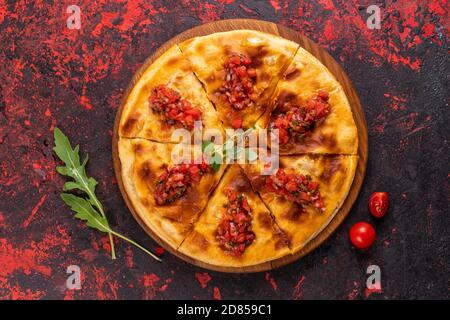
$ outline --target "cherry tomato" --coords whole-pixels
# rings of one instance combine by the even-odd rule
[[[358,248],[362,249],[366,249],[370,247],[374,243],[376,236],[375,230],[369,223],[365,222],[358,222],[352,226],[349,233],[350,239],[353,245]]]
[[[369,209],[373,216],[377,217],[378,218],[383,217],[386,213],[388,209],[389,205],[389,198],[387,192],[375,192],[370,196],[369,203]]]

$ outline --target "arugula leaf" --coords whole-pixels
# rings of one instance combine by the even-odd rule
[[[216,157],[219,157],[221,161],[223,159],[221,155],[215,151],[213,142],[209,141],[203,141],[202,144],[202,151],[204,154],[208,154],[213,161],[210,164],[210,166],[215,172],[219,171],[220,167],[222,161],[216,162]]]
[[[62,193],[61,196],[62,200],[76,213],[75,217],[82,220],[85,220],[87,225],[92,228],[94,228],[102,232],[109,232],[108,221],[103,217],[94,209],[90,203],[83,198],[77,196],[72,194],[66,193]]]
[[[232,159],[237,160],[242,153],[246,154],[245,155],[245,159],[247,159],[251,162],[255,161],[258,157],[257,153],[253,150],[246,148],[239,147],[235,148],[236,140],[245,138],[251,132],[257,128],[254,126],[240,133],[228,136],[226,142],[222,146],[220,152],[222,153],[217,153],[215,146],[212,141],[202,141],[202,150],[203,154],[208,154],[211,158],[220,157],[221,162],[220,163],[213,161],[210,165],[212,169],[216,172],[220,169],[220,166],[227,154],[230,154]]]
[[[223,144],[222,151],[223,157],[226,158],[228,154],[232,155],[228,157],[235,159],[233,158],[235,158],[233,151],[234,153],[234,136],[232,136],[229,140],[228,138],[225,144]]]
[[[214,162],[211,164],[211,168],[216,172],[218,172],[220,169],[221,164],[219,163]]]
[[[86,221],[87,226],[98,230],[105,233],[109,233],[114,235],[134,245],[142,250],[160,262],[162,260],[156,256],[140,245],[132,240],[116,232],[109,227],[108,223],[106,218],[102,217],[100,213],[94,209],[94,207],[87,201],[83,198],[67,193],[62,193],[61,196],[62,200],[76,213],[75,216],[78,219]]]
[[[75,180],[65,184],[64,189],[66,191],[76,189],[78,189],[86,193],[89,197],[90,203],[98,209],[102,214],[104,216],[103,208],[100,202],[95,195],[95,189],[97,185],[97,181],[91,177],[87,177],[85,168],[88,160],[88,156],[84,159],[83,163],[80,163],[79,150],[78,144],[73,150],[68,138],[57,126],[54,131],[55,145],[53,149],[57,155],[66,165],[57,167],[57,171],[62,175],[70,176]]]
[[[225,157],[227,153],[231,154],[230,158],[238,161],[240,156],[243,152],[246,160],[247,159],[251,162],[256,160],[258,156],[256,152],[246,147],[236,147],[236,143],[239,139],[243,139],[253,131],[257,128],[254,126],[240,133],[227,137],[227,141],[223,146],[223,157]]]
[[[249,148],[237,148],[236,153],[236,159],[240,159],[239,158],[243,152],[245,160],[248,160],[250,163],[256,161],[258,158],[258,153],[253,150]]]
[[[206,141],[202,141],[202,152],[204,153],[206,152],[208,147],[212,144],[212,141],[204,140]]]
[[[254,150],[247,148],[245,150],[246,155],[246,159],[247,159],[251,162],[256,161],[258,159],[258,155]]]
[[[65,166],[61,166],[57,167],[57,171],[62,175],[70,177],[74,180],[68,181],[64,184],[63,191],[80,190],[86,195],[88,199],[65,192],[60,195],[62,199],[71,209],[75,213],[75,217],[86,222],[87,226],[102,232],[108,233],[111,245],[112,259],[116,258],[113,239],[113,235],[118,237],[136,246],[160,262],[159,258],[143,247],[132,240],[118,233],[110,228],[103,206],[96,196],[95,189],[97,185],[97,181],[93,178],[86,175],[86,166],[88,159],[87,155],[82,164],[80,163],[79,150],[78,144],[73,150],[68,138],[59,128],[55,127],[54,134],[55,145],[53,149],[58,157],[64,162]]]

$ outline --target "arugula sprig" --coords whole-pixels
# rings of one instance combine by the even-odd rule
[[[53,149],[56,154],[65,165],[57,167],[57,172],[65,176],[72,178],[74,180],[68,181],[64,184],[63,191],[67,191],[80,190],[86,197],[81,197],[71,193],[63,192],[61,195],[62,200],[75,212],[75,218],[85,221],[87,226],[89,227],[108,234],[110,242],[112,259],[116,259],[115,249],[113,239],[114,235],[132,244],[157,260],[162,261],[158,257],[134,241],[124,236],[110,228],[103,206],[95,194],[95,190],[98,183],[94,178],[87,176],[86,169],[86,165],[88,161],[88,156],[86,156],[82,163],[80,162],[79,149],[79,144],[73,149],[68,138],[59,128],[55,127],[54,134],[54,141],[55,145]]]
[[[243,139],[255,129],[255,127],[252,127],[241,133],[235,134],[231,136],[227,137],[226,142],[222,145],[216,145],[211,141],[203,141],[202,146],[202,150],[204,154],[208,154],[212,160],[210,165],[215,172],[219,170],[224,158],[226,158],[227,154],[230,154],[230,158],[237,160],[242,153],[244,153],[246,160],[253,161],[257,159],[257,153],[253,150],[243,147],[235,147],[235,142],[239,139]]]

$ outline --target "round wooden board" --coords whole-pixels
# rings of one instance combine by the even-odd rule
[[[350,81],[340,65],[323,49],[318,45],[298,32],[288,28],[269,22],[250,19],[232,19],[213,22],[192,28],[174,37],[165,43],[151,56],[145,62],[133,77],[123,97],[121,105],[116,116],[113,134],[113,158],[115,174],[123,197],[134,217],[145,231],[166,250],[185,261],[197,266],[215,271],[239,273],[264,271],[280,267],[297,260],[318,247],[334,232],[347,216],[360,190],[364,178],[368,156],[368,140],[367,125],[365,120],[364,113],[357,94]],[[121,176],[121,165],[118,153],[118,128],[124,104],[131,90],[142,74],[156,59],[172,46],[185,40],[198,36],[202,36],[214,33],[234,30],[249,29],[274,34],[298,43],[312,54],[327,67],[341,84],[350,103],[357,128],[359,141],[358,152],[359,158],[353,183],[347,197],[339,210],[329,224],[299,252],[275,260],[252,266],[244,267],[222,267],[208,264],[189,257],[174,249],[166,243],[145,224],[136,212],[124,188]]]

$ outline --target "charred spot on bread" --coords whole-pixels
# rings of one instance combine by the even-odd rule
[[[133,117],[129,117],[122,126],[121,129],[121,134],[126,136],[131,134],[137,126],[139,121],[138,119]]]
[[[275,245],[275,249],[278,250],[282,249],[286,247],[289,247],[291,243],[291,237],[279,229],[278,226],[275,225],[274,232],[274,236],[276,240]]]
[[[262,228],[266,230],[271,230],[274,224],[269,212],[265,211],[261,212],[260,211],[257,218]]]
[[[176,65],[180,60],[180,58],[178,57],[174,57],[170,58],[169,60],[167,60],[166,64],[168,67]]]
[[[251,190],[251,186],[250,182],[247,177],[243,174],[237,174],[239,175],[235,175],[229,184],[229,186],[239,192],[245,192]]]
[[[196,246],[202,251],[206,251],[208,248],[210,244],[206,238],[200,233],[195,230],[192,232],[191,239],[192,243]]]
[[[307,215],[305,211],[302,207],[295,203],[292,203],[288,210],[285,211],[282,215],[282,217],[290,221],[299,223],[305,220]]]
[[[140,155],[143,151],[144,147],[140,142],[136,142],[133,147],[134,151],[134,152],[136,155]]]
[[[288,103],[293,102],[297,97],[298,96],[294,93],[290,91],[286,91],[284,90],[279,93],[279,94],[276,101],[277,109],[279,110],[274,110],[274,115],[278,115],[276,114],[281,112],[279,111],[283,111],[283,109],[279,109],[283,107]]]
[[[288,70],[284,77],[284,79],[288,81],[292,81],[299,77],[301,73],[300,69],[296,68],[291,69],[293,70]]]
[[[257,68],[261,67],[264,63],[263,59],[268,55],[269,51],[266,46],[259,46],[254,49],[250,51],[249,52],[248,54],[252,60],[251,67],[256,68]]]
[[[256,79],[261,81],[264,82],[269,82],[271,78],[271,75],[269,73],[265,72],[262,71],[260,74],[259,79]]]
[[[262,188],[265,184],[265,177],[261,175],[256,175],[251,177],[251,183],[253,190],[258,191],[262,189]]]
[[[151,166],[149,161],[146,161],[140,165],[136,173],[138,177],[141,181],[152,181],[155,176],[151,169]]]
[[[323,166],[324,170],[323,171],[319,177],[319,179],[325,183],[329,183],[333,177],[338,172],[342,169],[343,169],[341,156],[337,155],[332,155],[334,156],[327,156],[323,161]]]
[[[151,208],[151,204],[152,205],[148,199],[147,197],[141,197],[140,200],[143,206],[146,207]]]
[[[328,149],[334,152],[338,153],[339,150],[337,148],[337,142],[335,136],[333,135],[325,136],[325,134],[322,138],[323,145],[327,146]]]

